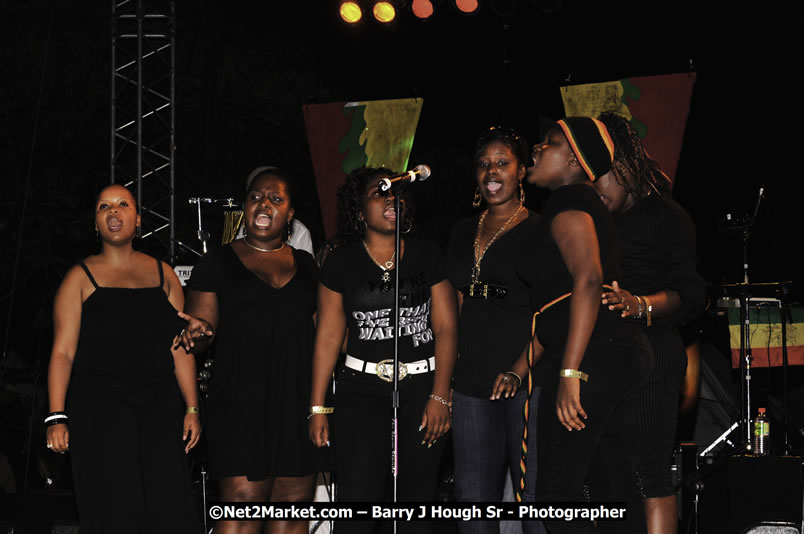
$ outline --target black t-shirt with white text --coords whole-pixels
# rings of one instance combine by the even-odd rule
[[[393,284],[382,281],[384,272],[368,255],[362,243],[358,241],[341,245],[329,254],[321,270],[320,282],[329,289],[342,294],[344,311],[347,320],[348,334],[347,353],[357,358],[374,363],[393,357],[394,309],[394,297]],[[405,239],[402,260],[399,264],[400,274],[399,362],[413,362],[434,356],[434,338],[431,321],[431,287],[446,278],[443,255],[433,242],[414,239]],[[388,271],[393,282],[394,271]]]

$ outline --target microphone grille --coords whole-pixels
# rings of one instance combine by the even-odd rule
[[[419,164],[415,168],[419,175],[419,180],[426,180],[431,174],[431,170],[428,165],[423,164]]]

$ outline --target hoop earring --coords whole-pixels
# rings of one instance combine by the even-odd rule
[[[521,181],[519,183],[519,195],[520,203],[524,204],[525,200],[525,193],[523,185]]]
[[[482,202],[482,197],[479,190],[479,186],[478,186],[474,195],[472,204],[473,208],[479,208]]]

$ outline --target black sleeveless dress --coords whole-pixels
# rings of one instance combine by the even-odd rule
[[[210,476],[214,479],[245,475],[251,481],[263,480],[270,476],[304,476],[327,470],[330,452],[326,449],[317,449],[308,438],[307,427],[312,370],[312,355],[315,330],[313,315],[316,311],[317,267],[310,253],[292,249],[297,271],[288,283],[278,288],[272,287],[246,268],[230,245],[210,252],[195,265],[187,289],[216,293],[220,318],[214,348],[214,361],[207,405],[206,436],[208,448]]]
[[[99,287],[86,265],[80,264],[96,289],[82,305],[81,328],[67,399],[67,409],[69,414],[70,450],[82,534],[107,533],[179,533],[200,532],[182,438],[184,405],[173,370],[173,359],[170,349],[173,338],[181,328],[182,323],[163,290],[162,263],[156,260],[160,276],[159,287],[133,288]]]

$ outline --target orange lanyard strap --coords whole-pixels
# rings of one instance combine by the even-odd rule
[[[528,355],[527,397],[524,405],[523,414],[524,426],[521,444],[520,473],[520,482],[519,487],[516,492],[516,501],[521,503],[525,488],[527,449],[529,410],[529,406],[533,390],[533,375],[532,371],[534,364],[534,345],[533,341],[536,331],[537,317],[556,304],[570,297],[573,293],[569,292],[560,296],[544,305],[537,311],[533,315],[531,329],[531,340],[529,344]],[[606,285],[602,285],[605,290],[613,291],[613,287]]]

